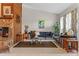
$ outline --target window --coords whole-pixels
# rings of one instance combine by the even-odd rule
[[[66,32],[68,32],[71,28],[71,13],[68,13],[66,16]]]
[[[63,33],[64,25],[64,20],[63,22],[64,18],[63,20],[64,17],[61,17],[60,20],[60,33]]]

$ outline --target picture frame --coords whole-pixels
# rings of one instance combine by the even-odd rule
[[[3,6],[3,15],[12,15],[11,10],[11,6]]]
[[[44,20],[40,20],[39,19],[38,24],[39,29],[41,29],[45,28],[45,21]]]
[[[0,18],[2,19],[6,18],[5,19],[9,18],[7,19],[12,19],[13,15],[13,4],[11,3],[12,4],[6,3],[2,3],[1,6],[1,10],[0,8],[1,11],[0,16],[1,14]]]

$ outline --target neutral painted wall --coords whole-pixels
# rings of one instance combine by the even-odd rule
[[[30,30],[41,31],[52,31],[52,26],[58,19],[57,15],[50,13],[42,11],[31,9],[26,7],[28,6],[24,5],[21,7],[23,7],[22,12],[22,32],[24,32],[24,26],[27,25],[29,26],[29,30],[28,28],[29,32]],[[38,26],[38,22],[40,18],[46,19],[45,20],[45,28],[43,29],[39,29]]]

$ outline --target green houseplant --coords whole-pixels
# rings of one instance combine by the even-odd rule
[[[55,33],[59,33],[60,29],[59,26],[59,22],[56,22],[53,26],[53,32]]]

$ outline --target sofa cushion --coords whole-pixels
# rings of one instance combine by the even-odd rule
[[[39,31],[40,35],[37,36],[39,37],[52,37],[53,33],[51,32],[40,32]]]

